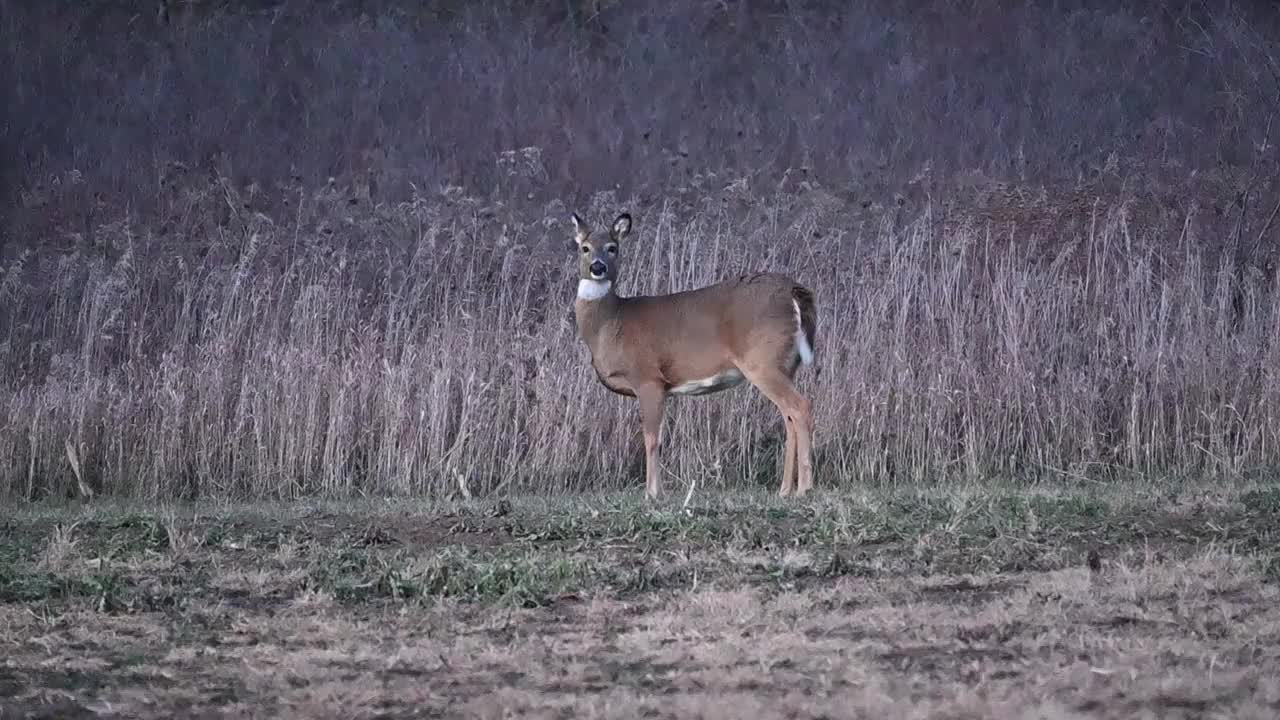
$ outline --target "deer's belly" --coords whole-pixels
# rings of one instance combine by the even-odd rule
[[[671,387],[668,392],[677,395],[704,395],[729,389],[740,385],[744,380],[742,373],[734,367],[707,378],[687,381]]]

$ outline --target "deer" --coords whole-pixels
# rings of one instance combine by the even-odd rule
[[[578,335],[589,351],[590,361],[600,383],[610,392],[638,400],[645,448],[645,499],[658,500],[661,488],[659,449],[666,400],[671,396],[699,396],[722,392],[749,382],[779,409],[785,424],[784,466],[778,495],[801,497],[812,489],[812,404],[794,384],[797,369],[814,363],[817,331],[815,296],[812,290],[780,272],[755,272],[694,289],[659,295],[617,295],[621,250],[633,227],[630,213],[620,213],[604,235],[597,236],[575,211],[571,216],[580,273],[574,307]]]

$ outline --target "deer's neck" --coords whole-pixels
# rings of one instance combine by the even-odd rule
[[[579,334],[589,347],[594,355],[600,337],[608,332],[609,327],[617,317],[620,303],[610,282],[584,279],[579,282],[578,294],[574,307]]]

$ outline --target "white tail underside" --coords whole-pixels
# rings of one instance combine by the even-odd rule
[[[804,332],[800,307],[797,301],[793,299],[793,306],[795,310],[797,328],[795,333],[796,343],[796,349],[800,357],[801,361],[804,365],[810,365],[813,360],[813,352]]]

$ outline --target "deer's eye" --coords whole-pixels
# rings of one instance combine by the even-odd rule
[[[611,255],[616,255],[618,250],[618,246],[612,244],[605,247],[606,251]]]
[[[583,245],[585,246],[581,246],[581,251],[583,255],[586,255],[590,253],[590,248],[591,247]]]

